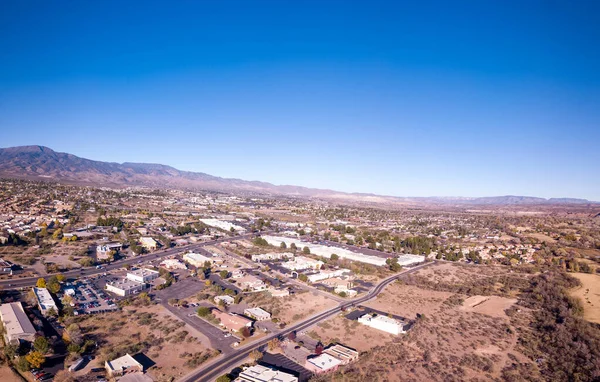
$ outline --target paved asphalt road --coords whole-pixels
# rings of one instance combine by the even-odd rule
[[[251,238],[254,234],[247,234],[233,237],[228,237],[216,240],[167,249],[157,251],[147,255],[139,256],[116,261],[108,265],[104,265],[102,269],[98,269],[94,267],[83,268],[61,273],[68,278],[76,278],[88,276],[101,273],[120,268],[127,264],[133,265],[139,262],[149,261],[168,256],[175,255],[187,250],[192,250],[226,241]],[[0,287],[5,290],[16,289],[24,287],[28,287],[35,286],[39,277],[29,277],[31,278],[13,279],[0,281]],[[52,274],[42,276],[47,280]]]
[[[249,344],[224,357],[222,356],[212,362],[202,366],[197,370],[180,379],[180,382],[212,382],[219,376],[227,373],[246,359],[251,351],[256,349],[263,348],[272,338],[285,336],[292,331],[301,331],[306,329],[319,322],[339,313],[342,308],[347,308],[353,305],[364,303],[378,295],[383,289],[387,285],[404,275],[415,272],[419,269],[434,263],[430,262],[415,267],[390,277],[381,282],[365,296],[347,301],[339,306],[313,316],[278,333],[272,334],[257,342]]]

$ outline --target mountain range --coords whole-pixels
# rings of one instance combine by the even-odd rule
[[[204,173],[181,171],[167,165],[142,163],[119,163],[96,161],[79,157],[71,154],[57,152],[45,146],[17,146],[19,147],[0,148],[0,177],[36,180],[52,180],[75,184],[113,187],[142,186],[157,188],[172,188],[237,192],[344,200],[372,203],[417,203],[421,202],[432,203],[466,205],[520,205],[543,204],[581,204],[592,203],[585,199],[563,198],[554,198],[548,199],[524,196],[506,196],[471,198],[459,197],[396,197],[371,194],[347,193],[324,189],[319,189],[288,185],[274,185],[270,183],[218,177]]]

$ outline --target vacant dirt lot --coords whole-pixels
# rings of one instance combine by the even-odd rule
[[[460,309],[467,312],[472,312],[479,313],[494,317],[503,318],[507,318],[505,311],[516,303],[518,299],[512,299],[495,296],[473,296],[466,299]]]
[[[582,286],[575,289],[571,292],[571,295],[578,298],[582,301],[584,309],[584,318],[591,322],[600,323],[600,276],[595,274],[572,273],[571,275],[579,279],[582,284]]]
[[[409,319],[414,319],[419,314],[431,315],[438,311],[440,307],[453,293],[426,290],[413,286],[403,285],[397,282],[386,287],[382,293],[375,299],[363,304],[364,306],[393,314],[402,316]]]
[[[387,333],[361,324],[356,321],[349,320],[344,317],[337,316],[317,325],[308,331],[314,334],[323,344],[338,343],[354,348],[360,352],[369,350],[377,346],[387,343],[392,342],[395,336]]]
[[[80,319],[76,320],[86,338],[95,339],[99,345],[97,356],[91,367],[95,367],[107,360],[113,359],[128,352],[133,355],[141,352],[155,363],[148,371],[155,381],[169,381],[173,378],[179,378],[213,355],[210,349],[206,349],[202,344],[197,332],[192,328],[175,318],[159,304],[146,307],[127,307],[121,312],[90,316],[85,316]]]
[[[0,369],[0,381],[5,382],[20,382],[24,381],[24,379],[18,375],[14,372],[13,372],[11,368],[7,366],[1,366]]]
[[[283,299],[283,306],[279,315],[281,320],[288,323],[292,323],[330,308],[337,306],[337,302],[322,295],[315,292],[306,292],[308,293],[297,294]]]

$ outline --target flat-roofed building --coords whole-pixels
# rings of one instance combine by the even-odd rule
[[[341,268],[343,269],[327,270],[321,270],[319,273],[313,274],[308,275],[308,278],[309,282],[314,283],[319,281],[326,280],[332,278],[341,276],[347,273],[351,273],[350,269],[345,269]]]
[[[118,376],[123,375],[129,373],[139,372],[143,372],[143,365],[137,361],[128,353],[120,358],[105,362],[105,367],[109,376]]]
[[[285,373],[279,370],[261,365],[254,365],[243,370],[235,380],[235,382],[298,382],[298,378],[291,374]]]
[[[106,290],[115,294],[123,297],[131,295],[138,293],[146,288],[146,283],[141,283],[127,279],[122,279],[117,281],[106,283]]]
[[[236,282],[239,287],[244,290],[255,291],[261,291],[266,289],[266,284],[260,279],[252,275],[245,275],[240,278],[238,278]]]
[[[160,264],[161,266],[167,269],[183,269],[181,270],[187,269],[187,267],[184,263],[179,260],[175,259],[165,259],[167,260],[163,260]]]
[[[21,340],[33,342],[35,338],[36,331],[24,310],[21,302],[15,302],[11,303],[0,304],[0,318],[5,329],[5,338],[8,343],[17,343]]]
[[[220,325],[233,332],[238,332],[245,327],[252,327],[252,320],[244,317],[223,312],[217,309],[213,309],[212,312],[213,315],[220,320]]]
[[[344,346],[342,345],[336,344],[331,346],[324,350],[324,353],[328,354],[342,361],[342,364],[347,364],[358,359],[359,355],[358,351]]]
[[[325,263],[319,260],[315,260],[304,256],[296,256],[293,260],[282,263],[281,266],[288,269],[293,271],[309,269],[313,269],[317,270],[322,268],[321,267]]]
[[[252,255],[251,257],[253,261],[258,262],[269,260],[293,259],[295,254],[291,253],[265,253],[267,254],[262,254]]]
[[[190,252],[183,255],[183,260],[191,265],[196,267],[199,268],[204,267],[205,262],[209,262],[211,264],[215,263],[214,262],[212,257],[208,257],[197,253],[191,252]]]
[[[141,283],[148,283],[153,280],[159,278],[159,273],[160,272],[145,268],[135,270],[127,272],[127,277],[129,280]]]
[[[234,298],[228,295],[222,295],[214,297],[214,300],[216,304],[219,304],[222,300],[225,305],[230,305],[234,303]]]
[[[358,318],[358,322],[363,324],[374,328],[380,330],[396,335],[403,333],[405,333],[404,328],[404,322],[393,318],[382,315],[370,314],[366,314]]]
[[[326,372],[335,370],[342,364],[341,360],[329,354],[324,353],[312,358],[307,358],[306,362],[304,366],[308,370],[313,372],[316,374],[320,374]]]
[[[117,254],[121,251],[122,247],[122,243],[105,243],[107,244],[98,245],[96,248],[96,252],[97,258],[101,260],[109,258],[112,253]]]
[[[286,297],[290,295],[290,293],[288,289],[281,289],[269,288],[268,291],[271,295],[273,297]]]
[[[45,288],[39,288],[35,287],[32,288],[37,301],[38,306],[41,312],[45,316],[47,316],[49,311],[55,310],[54,311],[56,315],[59,312],[56,304],[49,291]]]
[[[140,240],[140,245],[144,248],[150,251],[155,250],[158,246],[158,242],[157,244],[156,240],[151,237],[141,237]]]
[[[254,307],[256,308],[248,308],[244,310],[244,314],[247,316],[252,318],[258,321],[263,321],[270,320],[272,315],[268,312],[264,310],[259,307]]]

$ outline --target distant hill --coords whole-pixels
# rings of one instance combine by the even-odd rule
[[[270,183],[218,177],[204,173],[181,171],[163,164],[101,162],[78,157],[72,154],[56,152],[44,146],[21,146],[0,149],[0,177],[39,180],[53,180],[84,185],[109,186],[144,186],[158,188],[168,187],[172,188],[197,189],[232,192],[239,191],[254,193],[280,195],[310,197],[373,203],[430,203],[468,205],[518,205],[547,204],[583,204],[591,202],[583,199],[559,198],[547,199],[523,196],[507,196],[472,198],[454,197],[441,197],[417,198],[382,196],[371,194],[348,193],[289,185],[274,185]]]

